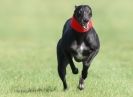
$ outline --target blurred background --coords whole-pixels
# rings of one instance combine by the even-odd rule
[[[1,96],[7,96],[14,97],[19,95],[20,97],[27,96],[37,96],[60,97],[66,97],[70,96],[75,97],[114,97],[133,97],[133,58],[133,6],[133,0],[111,0],[113,1],[105,0],[66,0],[54,0],[56,1],[48,0],[0,0],[0,92]],[[74,5],[80,5],[82,4],[86,4],[91,6],[93,11],[93,19],[94,26],[100,38],[101,44],[101,48],[100,52],[96,58],[92,63],[89,73],[89,77],[86,82],[86,90],[82,93],[77,94],[76,86],[80,75],[76,76],[72,75],[72,74],[70,69],[68,65],[68,80],[70,88],[69,91],[71,92],[66,95],[62,90],[61,82],[58,76],[57,70],[56,51],[56,45],[62,33],[63,26],[66,20],[72,16],[74,9]],[[80,70],[82,69],[82,65],[76,63]],[[35,91],[36,95],[34,93]]]

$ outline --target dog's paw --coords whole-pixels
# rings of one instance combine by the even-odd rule
[[[68,89],[69,88],[64,88],[63,91],[67,91]]]
[[[75,74],[78,74],[79,70],[78,72],[78,68],[76,68],[72,71],[74,75]]]
[[[79,81],[78,89],[83,90],[84,88],[84,79],[81,77]]]
[[[78,89],[83,90],[84,88],[84,84],[79,84]]]

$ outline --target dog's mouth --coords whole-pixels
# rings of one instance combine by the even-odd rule
[[[87,23],[86,25],[82,25],[84,29],[87,29],[88,27]]]
[[[89,24],[89,20],[87,23],[82,23],[81,26],[85,29],[87,29]]]
[[[89,24],[89,20],[84,21],[86,20],[82,20],[81,22],[81,26],[85,29],[87,29]]]

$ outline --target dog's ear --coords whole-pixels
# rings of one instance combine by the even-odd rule
[[[90,7],[90,15],[92,18],[92,9]]]
[[[75,9],[79,6],[75,5]]]

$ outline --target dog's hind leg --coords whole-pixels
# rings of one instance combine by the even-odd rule
[[[60,79],[61,79],[63,83],[64,89],[65,91],[67,88],[67,84],[65,76],[66,76],[66,69],[67,63],[62,63],[61,65],[59,61],[58,68],[58,73],[60,77]]]
[[[58,72],[59,76],[63,83],[64,89],[65,91],[67,88],[67,84],[65,76],[66,76],[66,68],[68,64],[68,62],[62,50],[61,48],[60,50],[60,44],[58,44],[57,49],[57,54],[58,68]]]

